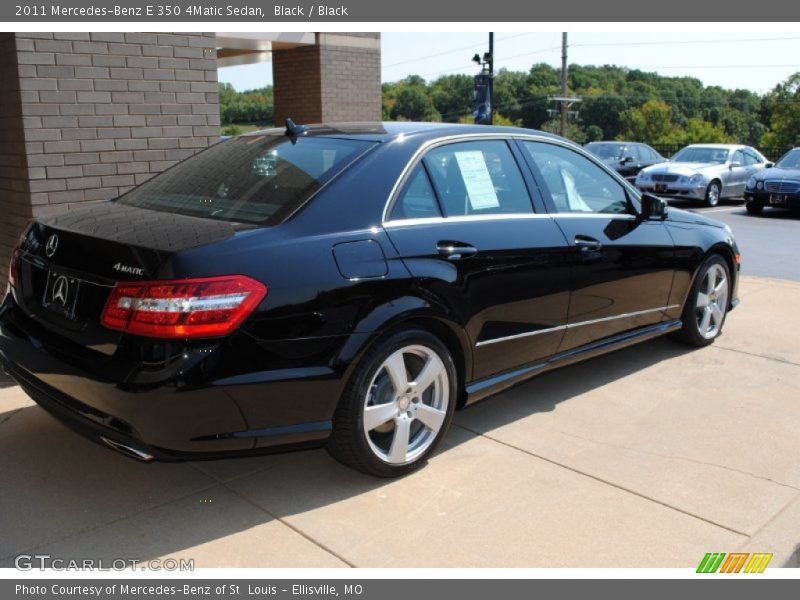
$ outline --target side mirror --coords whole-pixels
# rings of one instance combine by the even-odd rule
[[[625,156],[621,161],[622,164],[625,164],[633,161],[634,160],[632,156]]]
[[[643,219],[652,220],[665,220],[668,215],[668,204],[666,200],[648,193],[644,193],[641,197],[641,215]]]
[[[739,162],[731,162],[729,168],[731,169],[739,167],[740,167],[743,165]]]
[[[769,161],[771,162],[765,162],[765,168],[770,168],[774,167],[774,162]]]

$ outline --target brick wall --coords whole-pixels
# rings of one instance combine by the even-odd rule
[[[24,133],[24,147],[16,146],[10,153],[3,149],[0,167],[26,170],[22,184],[7,183],[0,173],[0,185],[4,190],[13,185],[21,188],[10,197],[21,219],[0,222],[0,264],[7,265],[10,239],[15,239],[26,217],[66,210],[80,202],[110,199],[219,139],[219,113],[215,37],[214,33],[60,33],[4,33],[1,71],[17,89],[3,87],[4,101],[0,107],[4,146],[7,130],[13,134],[8,143],[13,145],[19,119]],[[5,287],[6,268],[1,267],[0,286]]]
[[[7,274],[11,250],[16,244],[19,234],[32,215],[29,194],[21,102],[13,33],[0,33],[0,296],[5,294]]]
[[[280,125],[287,116],[299,123],[346,121],[381,121],[381,109],[380,33],[317,33],[317,45],[273,52],[273,67],[275,114],[275,124]]]

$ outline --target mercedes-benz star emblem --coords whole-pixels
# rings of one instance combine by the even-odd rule
[[[52,234],[47,240],[45,248],[45,253],[48,258],[53,256],[57,249],[59,240],[58,236],[56,234]]]
[[[52,302],[56,302],[58,300],[62,306],[66,306],[69,287],[67,277],[62,275],[57,278],[53,287]]]

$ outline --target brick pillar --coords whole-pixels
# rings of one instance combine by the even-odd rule
[[[5,294],[11,249],[16,245],[20,233],[32,215],[23,125],[23,115],[20,97],[20,84],[17,72],[14,33],[0,33],[0,297]]]
[[[273,66],[275,123],[279,127],[287,116],[298,123],[312,123],[342,121],[381,121],[380,33],[316,33],[316,45],[273,51]]]
[[[0,289],[4,290],[9,251],[27,217],[67,210],[80,202],[111,199],[219,139],[219,116],[215,38],[214,33],[81,33],[64,32],[0,34],[0,73],[3,87],[0,108],[0,186],[4,213],[14,217],[0,219]]]

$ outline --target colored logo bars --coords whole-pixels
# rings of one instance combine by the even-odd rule
[[[747,553],[706,553],[696,571],[698,573],[737,573],[741,572],[748,573],[763,573],[773,557],[773,553],[755,553],[751,554]]]

